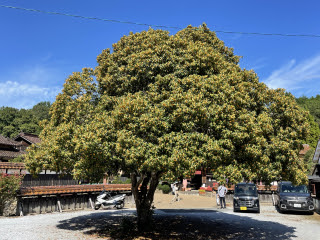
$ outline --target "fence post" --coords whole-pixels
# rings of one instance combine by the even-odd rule
[[[273,206],[275,206],[274,193],[272,191],[272,200]]]
[[[93,201],[92,200],[90,195],[89,198],[89,202],[92,209],[94,209]]]
[[[23,211],[23,202],[22,198],[19,197],[17,200],[17,206],[18,210],[17,208],[18,212],[17,210],[17,216],[19,213],[20,216],[24,216]]]
[[[59,212],[61,213],[62,211],[60,199],[60,197],[58,197],[57,202]]]

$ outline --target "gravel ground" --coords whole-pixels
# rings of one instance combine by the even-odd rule
[[[260,214],[243,212],[237,213],[233,213],[231,205],[227,205],[227,209],[217,209],[215,202],[215,198],[186,195],[182,195],[180,202],[171,203],[172,195],[168,195],[156,194],[154,204],[156,206],[154,217],[156,223],[153,232],[139,237],[133,237],[134,235],[127,234],[125,239],[253,239],[278,239],[282,240],[291,239],[304,239],[308,240],[319,239],[320,233],[320,216],[317,214],[312,215],[300,214],[279,214],[272,205],[262,205]],[[31,240],[36,239],[100,239],[120,239],[119,235],[115,235],[111,238],[109,234],[105,234],[105,229],[116,229],[124,225],[119,225],[123,219],[134,219],[135,210],[131,207],[132,203],[127,203],[124,210],[115,210],[111,209],[94,211],[82,211],[44,214],[40,215],[32,215],[21,217],[0,218],[0,222],[1,230],[0,239],[8,240],[21,239]]]

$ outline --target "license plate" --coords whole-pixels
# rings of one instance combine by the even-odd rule
[[[240,207],[240,210],[247,210],[247,207]]]
[[[301,208],[301,204],[294,204],[294,207],[299,208]]]

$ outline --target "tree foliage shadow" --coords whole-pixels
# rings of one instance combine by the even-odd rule
[[[156,211],[153,218],[152,230],[144,233],[139,233],[136,228],[136,218],[135,211],[122,211],[126,213],[114,212],[99,212],[60,221],[57,227],[61,229],[66,229],[76,231],[80,231],[85,234],[111,239],[205,239],[261,239],[269,239],[288,240],[294,237],[295,228],[284,225],[276,222],[256,220],[246,216],[242,216],[208,210],[190,209],[186,210],[178,209],[163,209],[160,211]]]

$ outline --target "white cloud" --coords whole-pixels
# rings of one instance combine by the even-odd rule
[[[304,95],[308,96],[309,95],[319,94],[320,81],[320,55],[318,55],[297,64],[295,59],[290,60],[289,62],[278,69],[272,72],[270,76],[262,81],[267,84],[271,88],[285,88],[286,90],[291,92],[298,97],[299,96]]]
[[[56,95],[62,90],[62,84],[64,80],[63,74],[60,73],[56,70],[44,66],[38,65],[29,68],[24,71],[14,71],[11,76],[1,77],[0,82],[0,106],[8,106],[18,108],[32,108],[36,104],[42,101],[47,101],[54,102]]]
[[[14,74],[15,81],[19,82],[23,82],[34,83],[38,85],[43,85],[47,86],[61,84],[65,78],[59,70],[57,69],[43,64],[41,65],[40,66],[39,64],[34,66],[26,68],[23,70]]]
[[[32,84],[23,84],[16,82],[8,81],[4,83],[0,83],[0,100],[1,106],[8,106],[18,108],[31,108],[36,104],[42,101],[48,101],[52,102],[55,100],[55,96],[59,93],[61,89],[57,87],[50,88],[37,86]]]
[[[266,58],[260,58],[256,60],[252,63],[252,64],[250,68],[250,69],[254,69],[252,70],[256,71],[265,67],[266,65]]]

